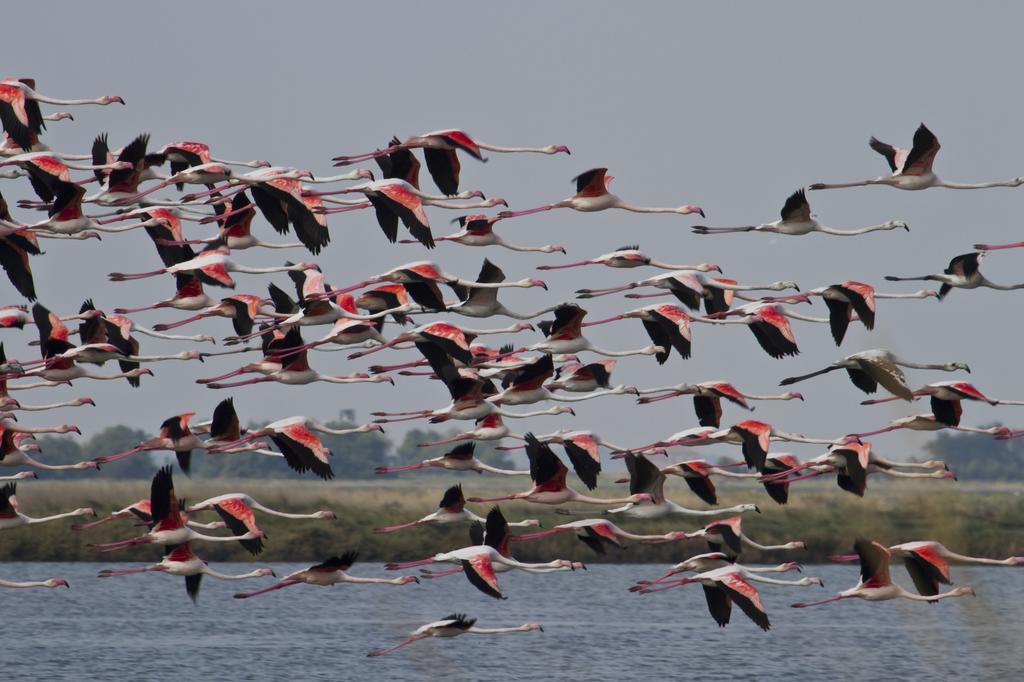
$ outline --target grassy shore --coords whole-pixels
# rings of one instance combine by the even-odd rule
[[[721,505],[756,502],[764,513],[744,515],[743,532],[764,545],[802,539],[809,548],[786,557],[807,562],[823,561],[828,554],[848,551],[855,536],[866,536],[886,543],[933,538],[962,553],[984,556],[1024,555],[1024,485],[960,485],[946,481],[873,482],[865,499],[856,498],[823,481],[795,487],[789,504],[783,507],[772,502],[759,486],[744,482],[720,485]],[[373,534],[372,527],[403,523],[433,512],[445,487],[460,481],[467,496],[490,496],[522,490],[529,484],[525,476],[499,480],[475,476],[433,476],[352,483],[240,481],[177,481],[178,495],[194,502],[228,492],[246,492],[270,508],[304,513],[326,508],[337,512],[338,520],[292,520],[257,514],[260,525],[268,535],[260,561],[315,561],[348,549],[359,548],[361,560],[377,562],[418,558],[469,544],[466,525],[438,527],[423,526],[385,535]],[[87,544],[126,538],[145,531],[128,521],[117,521],[83,532],[70,531],[71,519],[0,532],[0,561],[153,561],[161,550],[147,546],[98,556]],[[30,481],[19,484],[18,495],[21,511],[37,518],[89,505],[102,516],[148,495],[148,482]],[[656,546],[636,544],[598,556],[568,534],[514,546],[517,558],[530,561],[563,558],[586,561],[670,563],[706,550],[703,542],[693,541]],[[591,507],[588,516],[563,517],[547,506],[512,502],[501,505],[509,521],[537,517],[546,528],[575,519],[600,516],[603,507]],[[704,525],[704,518],[676,516],[661,522],[615,519],[622,528],[639,533],[661,533],[673,530],[693,530]],[[210,561],[252,560],[236,543],[205,543],[198,548],[202,556]],[[688,507],[705,508],[680,482],[672,481],[669,496]],[[625,495],[623,486],[602,481],[597,493],[609,497]],[[748,561],[780,559],[779,552],[768,558],[752,551],[743,556]],[[479,515],[486,515],[487,505],[470,505]],[[200,520],[217,520],[216,513],[203,513]]]

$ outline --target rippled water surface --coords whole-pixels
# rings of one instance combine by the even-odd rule
[[[635,679],[641,674],[659,678],[824,680],[856,675],[859,679],[1020,679],[1024,667],[1024,569],[954,567],[954,580],[974,586],[979,595],[932,604],[901,601],[871,604],[853,600],[815,609],[793,610],[790,602],[821,597],[856,583],[855,566],[806,567],[805,574],[821,575],[827,588],[765,586],[761,591],[773,626],[763,633],[735,608],[731,625],[720,630],[709,617],[699,585],[641,597],[625,591],[634,580],[659,575],[664,566],[594,565],[587,571],[546,575],[500,574],[507,600],[499,602],[481,594],[460,575],[406,586],[296,586],[244,601],[231,599],[233,592],[270,584],[271,578],[229,583],[205,578],[197,606],[187,599],[183,579],[153,573],[106,580],[95,579],[99,563],[39,564],[2,564],[4,579],[65,577],[73,589],[0,590],[3,620],[2,657],[8,679],[342,680],[361,679],[418,680],[572,680]],[[478,618],[482,628],[542,622],[546,632],[425,640],[384,658],[366,659],[367,651],[402,640],[410,630],[457,610]],[[356,565],[352,574],[384,576],[379,565]],[[218,565],[225,572],[246,572],[250,565]],[[893,567],[894,578],[910,586],[902,567]],[[302,566],[270,565],[281,575]]]

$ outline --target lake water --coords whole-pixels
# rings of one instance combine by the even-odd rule
[[[68,578],[73,589],[0,590],[3,631],[0,652],[6,678],[17,680],[230,680],[551,680],[668,679],[734,680],[921,679],[1020,679],[1024,671],[1024,569],[953,567],[955,582],[974,586],[979,595],[930,604],[899,601],[872,604],[851,600],[814,609],[794,610],[788,604],[826,596],[856,583],[856,566],[805,566],[805,574],[822,576],[828,589],[763,585],[761,591],[773,627],[763,633],[734,606],[731,625],[720,630],[708,615],[701,587],[694,585],[642,597],[625,591],[635,579],[653,578],[666,568],[659,565],[592,565],[588,570],[537,576],[514,572],[498,575],[508,600],[499,602],[481,594],[460,575],[403,586],[339,585],[327,588],[299,585],[248,600],[232,600],[232,593],[271,584],[272,578],[226,582],[205,578],[197,606],[186,597],[183,578],[150,573],[106,580],[94,578],[98,569],[123,563],[0,564],[5,579]],[[457,611],[476,617],[481,628],[541,622],[546,632],[424,640],[383,658],[366,658],[367,651],[403,640],[412,629]],[[387,576],[379,565],[355,565],[353,575]],[[232,574],[252,570],[247,564],[228,564],[215,567]],[[906,587],[911,584],[902,567],[894,565],[893,576]],[[281,575],[304,566],[269,564]]]

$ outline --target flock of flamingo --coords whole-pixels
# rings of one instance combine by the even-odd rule
[[[943,461],[896,461],[881,457],[864,438],[895,429],[952,429],[1014,439],[1021,431],[960,425],[964,400],[1016,406],[1024,402],[992,398],[961,378],[915,386],[903,369],[969,373],[966,363],[908,361],[883,348],[852,353],[817,371],[782,380],[786,386],[841,369],[863,393],[889,393],[864,404],[929,397],[932,412],[905,417],[870,433],[808,438],[750,418],[723,426],[724,408],[750,410],[754,400],[803,400],[801,393],[753,394],[717,380],[644,388],[612,382],[617,356],[651,356],[659,364],[690,358],[694,325],[747,325],[762,350],[776,360],[800,353],[792,320],[827,325],[837,347],[854,321],[873,329],[879,300],[945,298],[953,288],[1022,288],[990,282],[979,270],[986,253],[1024,244],[986,245],[954,258],[941,274],[886,279],[939,282],[939,290],[881,293],[862,281],[837,282],[801,291],[795,282],[743,283],[723,275],[719,264],[665,264],[631,245],[578,261],[540,265],[538,271],[595,266],[647,270],[643,277],[614,288],[576,290],[577,300],[624,293],[626,299],[666,298],[593,322],[577,302],[561,302],[532,312],[510,311],[497,298],[504,287],[548,289],[537,277],[511,280],[488,258],[475,279],[448,272],[430,260],[409,263],[335,287],[317,261],[288,261],[277,267],[247,267],[234,253],[256,248],[307,250],[316,257],[331,244],[328,216],[371,209],[388,242],[417,243],[430,250],[440,243],[564,255],[561,244],[526,246],[504,241],[495,226],[535,213],[565,208],[587,213],[609,209],[706,217],[699,205],[656,208],[631,205],[611,192],[608,168],[594,168],[576,175],[573,196],[529,210],[470,213],[508,203],[460,187],[460,162],[493,153],[569,154],[567,146],[498,147],[453,129],[393,140],[372,152],[333,158],[335,167],[375,161],[375,166],[328,176],[260,161],[226,161],[201,142],[174,141],[153,149],[147,134],[115,143],[98,134],[89,154],[56,153],[40,140],[47,123],[72,118],[66,111],[43,115],[41,105],[125,104],[119,96],[71,100],[41,95],[31,78],[0,80],[1,164],[4,179],[27,178],[38,199],[17,202],[20,209],[44,211],[44,219],[21,223],[0,197],[0,262],[16,292],[27,301],[0,309],[0,327],[29,330],[40,358],[8,359],[0,343],[0,466],[21,468],[0,489],[0,530],[96,514],[87,507],[45,518],[28,517],[17,505],[16,483],[53,469],[95,470],[143,452],[170,451],[186,475],[194,453],[279,457],[297,473],[332,479],[331,454],[318,435],[374,431],[395,421],[472,421],[473,429],[430,445],[451,444],[447,454],[410,465],[378,468],[378,474],[431,468],[530,478],[525,491],[497,497],[466,497],[460,484],[445,490],[435,513],[375,532],[412,532],[424,524],[467,524],[469,544],[414,561],[387,563],[387,571],[421,570],[392,579],[350,575],[357,553],[350,550],[235,598],[244,599],[292,586],[355,583],[404,585],[461,573],[481,593],[505,600],[497,575],[513,569],[536,574],[584,569],[582,563],[561,559],[529,564],[513,558],[515,544],[569,532],[596,552],[625,543],[674,543],[703,538],[709,549],[629,588],[642,595],[699,583],[714,622],[725,627],[734,604],[762,630],[771,626],[757,586],[822,586],[818,577],[785,580],[768,576],[801,569],[795,561],[760,567],[739,562],[745,547],[781,553],[804,548],[800,540],[768,547],[743,533],[742,514],[761,511],[762,503],[720,508],[714,478],[746,478],[762,486],[773,504],[786,505],[793,483],[833,474],[838,488],[863,497],[871,476],[954,480]],[[374,412],[375,422],[351,429],[333,429],[304,416],[286,417],[247,431],[229,396],[205,420],[188,411],[165,419],[157,436],[130,450],[62,466],[40,462],[33,434],[79,432],[74,425],[24,427],[16,414],[94,404],[89,398],[44,405],[25,404],[11,394],[83,380],[124,380],[138,389],[155,362],[187,362],[236,353],[257,358],[221,375],[196,380],[213,391],[267,382],[291,385],[411,381],[424,376],[448,391],[449,403],[411,412]],[[100,571],[102,579],[152,571],[184,577],[188,594],[196,599],[202,577],[243,581],[274,575],[268,567],[237,575],[214,571],[195,551],[204,542],[237,542],[256,556],[265,542],[256,520],[263,513],[295,519],[336,519],[332,511],[301,513],[270,509],[244,493],[229,493],[185,506],[175,492],[171,465],[155,472],[150,495],[104,517],[71,526],[76,533],[119,519],[145,523],[146,533],[93,547],[99,553],[150,543],[166,552],[157,564]],[[78,311],[52,311],[36,300],[33,266],[42,254],[40,240],[96,240],[140,228],[149,234],[161,267],[138,273],[109,273],[115,283],[153,278],[175,284],[173,294],[144,308],[103,310],[87,299]],[[910,541],[890,546],[858,537],[851,555],[833,558],[861,564],[857,585],[827,599],[792,604],[800,608],[846,599],[935,601],[975,594],[969,586],[952,587],[952,564],[1024,565],[1024,557],[993,559],[960,555],[933,541]],[[689,395],[698,425],[641,445],[613,444],[591,431],[562,428],[546,434],[512,432],[505,421],[543,415],[573,415],[573,402],[626,394],[642,405]],[[940,142],[922,123],[908,151],[871,138],[870,147],[884,157],[892,174],[860,182],[809,185],[810,191],[878,184],[900,189],[1018,187],[1024,178],[974,184],[944,182],[931,170]],[[802,188],[787,198],[777,221],[736,227],[692,226],[700,236],[753,232],[847,236],[910,228],[899,219],[845,231],[825,226],[814,217]],[[557,511],[586,518],[515,535],[510,528],[540,526],[534,518],[508,522],[498,505],[479,516],[466,505],[511,501],[574,507]],[[478,629],[473,618],[457,613],[418,628],[403,642],[368,654],[375,657],[428,637],[542,631],[540,624]],[[585,327],[637,319],[652,343],[636,349],[601,349],[585,338]],[[498,449],[526,451],[529,468],[506,471],[476,458],[477,441],[521,441]],[[743,459],[718,463],[693,458],[661,466],[654,461],[680,448],[717,444],[739,447]],[[653,535],[628,531],[621,526],[675,515],[712,518],[700,529]],[[214,338],[167,333],[203,318],[225,318],[232,327],[221,351],[197,350]],[[604,449],[628,467],[628,495],[596,496]],[[271,283],[248,294],[233,293],[236,275],[286,273],[294,286]],[[459,232],[435,237],[426,208],[462,211]],[[349,374],[323,374],[311,367],[322,352],[341,350],[354,365]],[[147,356],[140,349],[143,335],[195,344],[175,355]],[[680,477],[704,506],[690,509],[666,497],[667,477]],[[473,328],[432,316],[448,313],[473,318],[506,317],[519,321],[503,327]],[[419,351],[419,359],[367,367],[360,359],[390,349]],[[817,444],[826,451],[806,461],[773,449],[776,442]],[[487,346],[482,337],[538,330],[543,340]],[[279,235],[294,233],[293,243],[267,243],[254,233],[260,214]],[[892,558],[902,559],[915,589],[905,589],[889,574]],[[794,306],[821,298],[828,311],[824,318],[799,313]],[[64,579],[0,583],[5,588],[69,586]],[[186,235],[185,222],[217,225],[210,237]],[[439,195],[421,190],[419,150]],[[569,486],[567,465],[553,448],[560,447],[587,494]],[[405,326],[422,315],[434,320],[388,332],[385,318]],[[142,326],[135,315],[162,315],[160,323]],[[109,363],[121,371],[102,373],[91,368]],[[197,521],[213,511],[220,520]],[[605,513],[579,511],[589,504]]]

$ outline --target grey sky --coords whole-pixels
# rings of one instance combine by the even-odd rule
[[[918,289],[882,282],[882,275],[935,273],[977,241],[996,243],[1022,238],[1016,220],[1024,190],[904,192],[880,187],[810,193],[813,211],[826,223],[843,229],[903,218],[912,229],[854,238],[691,235],[692,224],[739,225],[774,220],[787,194],[810,182],[856,180],[884,174],[885,161],[866,147],[870,134],[904,147],[924,120],[944,144],[935,168],[944,179],[972,182],[1024,175],[1024,141],[1018,133],[1022,101],[1011,46],[1019,42],[1020,8],[985,5],[959,9],[937,3],[656,3],[332,3],[314,4],[177,2],[172,4],[86,3],[20,5],[3,41],[5,76],[35,76],[41,93],[62,98],[123,95],[129,106],[75,107],[75,122],[52,123],[44,140],[56,150],[83,153],[96,133],[106,130],[117,147],[141,131],[152,134],[152,148],[182,138],[206,141],[224,158],[262,158],[327,174],[333,155],[371,150],[389,139],[453,126],[498,145],[568,144],[572,156],[494,155],[487,165],[463,159],[462,186],[507,198],[513,208],[527,208],[571,195],[570,177],[593,166],[609,166],[615,192],[634,204],[664,206],[699,203],[709,214],[705,222],[690,216],[557,211],[501,223],[502,234],[520,244],[562,243],[568,257],[441,244],[429,255],[419,246],[388,246],[369,211],[330,217],[332,243],[318,259],[331,282],[341,285],[424,256],[470,278],[487,254],[513,279],[535,275],[534,266],[595,256],[631,242],[666,262],[715,262],[741,283],[795,278],[804,289],[850,279],[873,283],[881,292]],[[1018,309],[1014,293],[954,291],[947,301],[879,301],[876,331],[854,324],[842,348],[836,349],[825,326],[793,322],[802,355],[773,361],[745,328],[695,326],[693,358],[658,367],[652,358],[622,359],[613,379],[642,386],[722,378],[749,392],[773,393],[780,378],[809,371],[854,351],[884,346],[914,361],[969,361],[972,381],[993,397],[1021,398],[1016,346],[1001,311]],[[174,292],[171,278],[109,284],[107,272],[148,270],[160,265],[152,245],[142,231],[86,243],[46,243],[47,255],[33,260],[41,302],[65,314],[89,295],[104,309],[147,304]],[[139,391],[120,383],[79,381],[73,388],[23,396],[26,402],[49,402],[50,396],[92,395],[99,407],[24,417],[26,423],[74,420],[89,432],[122,421],[153,429],[166,415],[189,410],[206,415],[227,392],[202,389],[191,381],[232,369],[240,360],[233,356],[204,364],[159,363]],[[243,420],[301,413],[326,419],[344,408],[394,410],[444,406],[449,398],[439,383],[399,378],[399,386],[259,386],[233,392]],[[862,394],[838,373],[800,385],[809,402],[761,403],[754,416],[789,431],[829,436],[881,426],[890,418],[928,410],[927,402],[860,408]],[[546,432],[562,426],[593,429],[612,441],[643,443],[696,424],[688,399],[639,408],[626,395],[581,404],[576,418],[545,417],[514,425]],[[529,311],[568,298],[579,287],[611,286],[658,273],[590,268],[544,274],[552,289],[503,292],[508,307]],[[638,322],[623,322],[591,330],[596,344],[631,349],[649,343]],[[1022,253],[1002,252],[985,261],[986,274],[997,282],[1019,282]],[[931,436],[898,432],[876,441],[886,454],[910,454]],[[999,418],[1024,426],[1024,414],[970,404],[963,423],[973,425]],[[368,363],[335,354],[313,354],[314,368],[334,373],[362,370]],[[261,265],[308,257],[307,252],[236,252],[238,262]],[[627,309],[637,302],[611,297],[583,303],[594,319]],[[34,357],[30,333],[4,332],[9,356]],[[239,275],[237,292],[264,293],[270,277]],[[434,234],[445,234],[454,212],[429,210]],[[182,333],[230,334],[229,322],[218,320]],[[175,310],[137,315],[144,325],[182,318]],[[0,184],[10,203],[27,193],[27,181]],[[179,350],[181,346],[142,338],[144,352]],[[953,376],[910,370],[912,385]],[[415,356],[395,352],[372,357],[390,362]],[[747,416],[727,406],[724,424]],[[466,326],[504,326],[506,320],[493,318]],[[272,230],[260,217],[256,231],[270,237]],[[189,223],[190,237],[213,232]],[[19,298],[4,280],[5,301]],[[518,343],[541,339],[528,333],[513,338]]]

